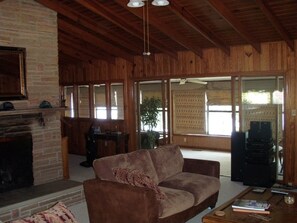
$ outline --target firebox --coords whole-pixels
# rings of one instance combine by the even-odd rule
[[[34,180],[33,175],[33,171],[32,162],[33,164],[32,149],[33,146],[32,141],[32,136],[29,132],[25,134],[17,135],[1,137],[0,140],[0,193],[3,192],[12,190],[33,185]]]

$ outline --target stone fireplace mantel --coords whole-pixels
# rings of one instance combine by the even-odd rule
[[[27,114],[40,114],[53,112],[60,111],[65,111],[66,107],[55,107],[51,108],[36,108],[18,109],[6,111],[0,111],[0,116],[18,115]]]
[[[26,118],[26,116],[36,116],[36,117],[38,120],[40,125],[43,126],[45,125],[44,117],[43,119],[44,114],[47,114],[59,111],[65,111],[66,107],[54,107],[52,108],[34,108],[22,109],[18,109],[6,111],[0,111],[0,119],[1,117],[10,116],[20,116],[24,118]]]

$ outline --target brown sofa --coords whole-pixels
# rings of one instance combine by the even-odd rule
[[[159,147],[151,150],[139,150],[125,154],[121,154],[97,159],[93,162],[93,166],[97,179],[88,180],[84,182],[84,187],[90,222],[91,223],[163,223],[167,222],[174,223],[182,223],[192,218],[200,212],[209,207],[213,208],[217,201],[220,185],[219,177],[220,167],[219,162],[193,159],[184,159],[181,153],[179,146],[173,144]],[[125,175],[129,182],[120,182],[115,170],[136,170],[137,176]],[[143,177],[144,173],[148,177],[149,183],[143,186],[137,184],[139,179]],[[157,188],[152,189],[151,181],[155,183]],[[160,193],[165,196],[159,197]],[[119,176],[123,178],[123,173]],[[132,181],[132,185],[128,184]]]

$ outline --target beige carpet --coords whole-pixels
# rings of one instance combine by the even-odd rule
[[[227,152],[223,152],[211,151],[204,150],[192,149],[182,148],[182,153],[185,158],[202,159],[206,160],[210,160],[219,161],[220,163],[220,175],[222,176],[226,176],[230,177],[231,175],[231,153]]]

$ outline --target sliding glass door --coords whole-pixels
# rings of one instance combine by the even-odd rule
[[[135,82],[135,86],[137,98],[136,103],[137,124],[139,148],[143,148],[143,140],[144,136],[149,129],[149,126],[145,124],[141,118],[141,106],[144,100],[150,98],[155,98],[160,100],[160,105],[158,109],[158,120],[154,130],[160,134],[159,142],[163,143],[174,142],[181,145],[184,144],[191,147],[198,147],[204,139],[206,147],[211,144],[213,140],[222,140],[230,138],[232,131],[239,131],[247,132],[250,128],[252,122],[267,122],[271,123],[273,145],[275,146],[276,155],[275,160],[277,167],[278,178],[282,178],[283,164],[282,156],[285,145],[283,141],[284,135],[284,100],[283,96],[284,88],[284,77],[280,75],[268,76],[253,76],[236,75],[232,76],[187,78],[171,79],[169,82],[165,81],[147,81]],[[231,148],[226,146],[226,150]],[[186,141],[190,138],[191,142]]]
[[[276,161],[277,167],[278,179],[282,179],[283,170],[282,166],[283,164],[282,155],[284,147],[283,141],[284,135],[284,81],[283,76],[268,76],[264,77],[241,77],[241,95],[242,117],[241,121],[242,125],[242,131],[246,131],[250,130],[253,124],[262,123],[267,123],[271,127],[272,137],[272,141],[276,154]],[[268,133],[263,133],[262,129],[258,134],[260,138],[260,134],[264,134],[264,138]]]
[[[168,134],[168,98],[167,93],[168,89],[167,81],[156,80],[158,81],[147,81],[135,82],[135,89],[137,97],[136,103],[137,125],[138,147],[141,148],[146,149],[155,147],[159,145],[169,143]],[[156,123],[151,124],[150,120],[153,119],[151,114],[148,114],[154,112],[149,110],[154,108],[156,106]],[[149,145],[151,140],[155,141],[153,145]],[[147,112],[144,111],[145,108]]]

